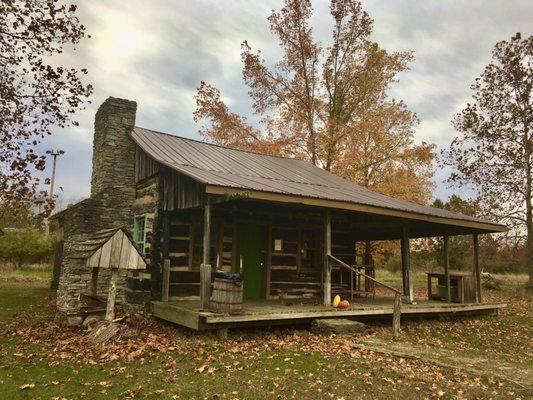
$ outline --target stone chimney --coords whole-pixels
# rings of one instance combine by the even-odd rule
[[[66,210],[61,222],[64,235],[63,255],[57,300],[58,308],[69,316],[69,323],[75,324],[81,323],[80,308],[80,294],[88,290],[92,277],[92,271],[86,267],[84,260],[70,256],[76,253],[76,248],[101,229],[120,228],[131,231],[133,227],[132,205],[135,199],[135,144],[129,134],[135,124],[137,104],[132,101],[110,97],[99,108],[95,117],[93,147],[93,166],[91,184],[91,197]],[[125,294],[126,276],[121,276],[117,285],[119,301],[123,301]],[[108,271],[100,271],[99,281],[108,284]]]
[[[129,134],[135,124],[137,106],[136,102],[118,98],[110,97],[103,102],[97,112],[95,118],[93,146],[93,167],[91,183],[91,198],[102,192],[117,190],[133,191],[134,197],[134,182],[135,146]]]

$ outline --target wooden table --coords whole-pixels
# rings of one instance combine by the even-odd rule
[[[476,285],[474,276],[467,274],[450,274],[450,283],[451,301],[459,303],[472,303],[476,302]],[[446,300],[446,276],[442,273],[427,273],[428,285],[428,299],[433,300]],[[433,279],[437,279],[436,293],[433,292]]]

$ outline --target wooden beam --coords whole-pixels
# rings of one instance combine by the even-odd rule
[[[479,243],[477,234],[473,234],[473,273],[475,277],[476,283],[476,294],[478,303],[482,303],[481,279],[481,276],[479,262]]]
[[[163,266],[162,287],[162,301],[168,301],[169,297],[170,275],[170,260],[165,258]]]
[[[324,217],[324,237],[323,274],[323,304],[327,306],[331,305],[331,264],[329,259],[329,255],[331,255],[331,214],[330,210],[325,210]]]
[[[109,288],[106,308],[105,321],[113,321],[115,314],[115,305],[117,288],[118,274],[118,268],[111,268],[111,275]]]
[[[444,236],[443,239],[443,254],[444,270],[446,285],[446,299],[449,304],[451,301],[450,272],[449,253],[449,236]]]
[[[195,330],[199,330],[199,314],[197,310],[193,310],[177,306],[176,303],[154,301],[152,302],[153,308],[153,315],[157,317]]]
[[[397,293],[395,293],[393,309],[393,322],[392,326],[393,332],[393,338],[394,340],[398,340],[400,332],[400,328],[401,308],[401,296]]]
[[[210,252],[210,238],[211,216],[211,206],[209,196],[206,199],[204,210],[203,249],[202,265],[200,267],[200,292],[201,308],[206,311],[209,307],[211,283],[211,277]]]
[[[466,227],[491,232],[507,232],[508,228],[505,226],[488,222],[481,222],[428,215],[376,206],[366,205],[334,200],[310,198],[299,196],[241,189],[230,188],[226,187],[211,185],[206,185],[206,193],[228,196],[234,196],[234,198],[243,198],[301,204],[322,207],[349,210],[388,216],[392,216],[429,222],[448,225]]]
[[[162,212],[161,220],[162,218],[163,232],[163,249],[162,253],[164,259],[168,258],[168,256],[170,252],[170,213],[167,211],[160,211],[161,214]]]
[[[394,313],[394,307],[392,304],[369,307],[357,307],[344,310],[330,309],[325,309],[317,307],[295,311],[280,308],[276,310],[270,307],[266,312],[246,313],[239,315],[228,315],[212,313],[198,313],[196,310],[195,313],[205,317],[207,324],[222,323],[248,322],[253,321],[274,321],[289,320],[293,323],[300,319],[331,318],[338,317],[342,318],[351,317],[361,317],[382,316],[393,317]],[[493,311],[507,307],[507,304],[449,304],[442,303],[438,306],[421,304],[417,305],[406,305],[400,307],[401,316],[432,316],[441,314],[460,315],[463,313],[481,311]],[[179,309],[179,307],[171,307],[176,303],[171,303],[153,302],[153,304],[164,305],[174,308]],[[160,318],[167,319],[157,314],[154,307],[154,314]]]
[[[209,258],[210,254],[210,239],[211,217],[211,205],[208,197],[205,203],[204,214],[204,218],[203,241],[203,258],[202,260],[203,264],[209,264],[210,260]]]
[[[411,280],[410,261],[409,229],[407,226],[402,227],[401,248],[402,274],[403,290],[403,294],[407,297],[409,302],[414,302],[413,289]]]

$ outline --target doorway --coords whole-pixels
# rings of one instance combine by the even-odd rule
[[[265,298],[265,283],[267,256],[267,231],[266,226],[257,224],[237,224],[236,234],[237,242],[236,271],[242,273],[244,279],[243,288],[243,296],[245,300],[256,300]]]

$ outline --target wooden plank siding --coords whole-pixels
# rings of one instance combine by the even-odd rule
[[[156,162],[137,146],[135,154],[135,177],[136,183],[144,179],[152,176],[156,174],[159,170],[159,163]]]
[[[178,173],[167,168],[161,168],[161,177],[163,181],[163,210],[170,211],[181,209],[185,209],[203,206],[205,197],[203,185],[192,179],[184,175]]]
[[[195,180],[177,172],[166,166],[160,164],[155,161],[137,146],[135,157],[135,177],[137,185],[144,180],[158,175],[162,181],[163,189],[163,210],[168,211],[197,207],[203,205],[205,196],[205,190],[204,185]]]

